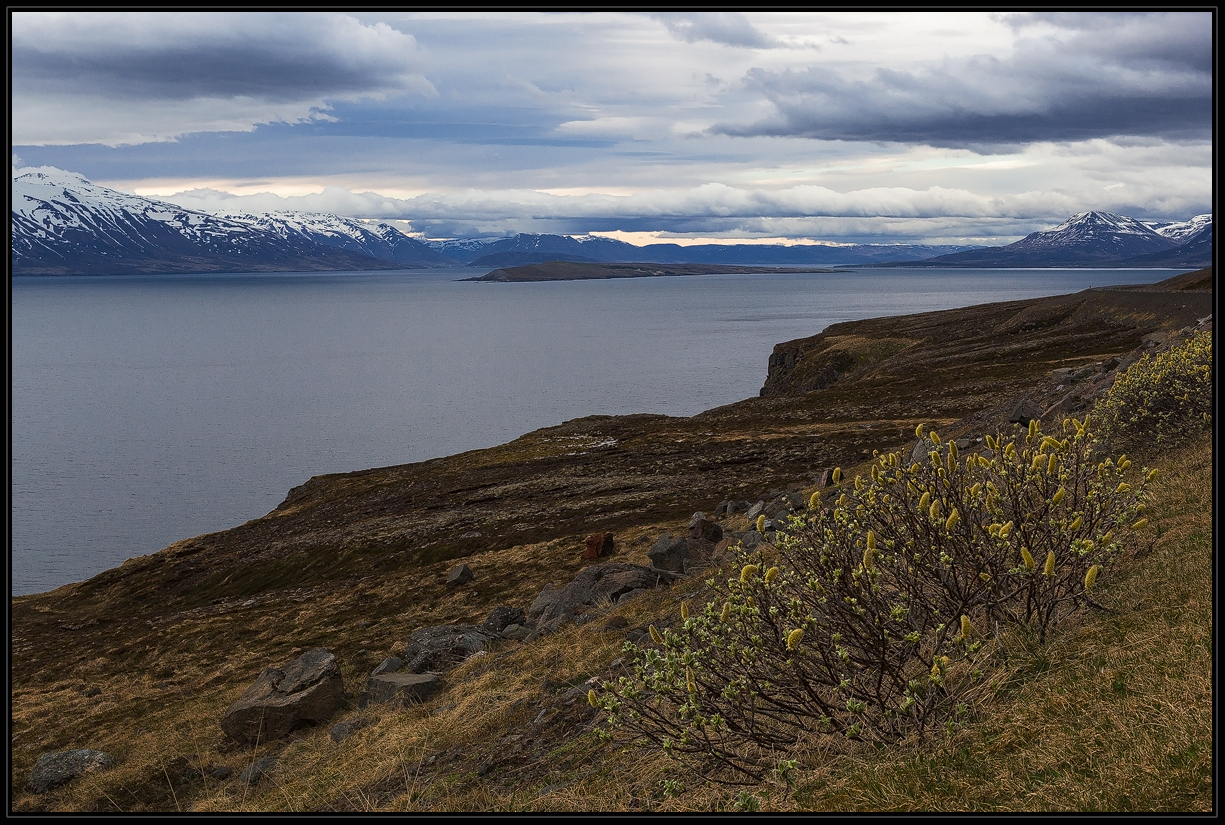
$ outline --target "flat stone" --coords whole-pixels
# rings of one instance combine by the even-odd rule
[[[396,672],[373,675],[367,679],[366,687],[359,704],[362,708],[370,704],[386,704],[391,703],[404,705],[421,703],[442,690],[443,684],[440,674],[431,672],[419,673],[404,673]]]

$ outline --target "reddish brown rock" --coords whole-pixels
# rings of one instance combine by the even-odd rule
[[[585,549],[581,557],[583,561],[591,561],[614,553],[614,535],[610,532],[601,533],[586,536]]]

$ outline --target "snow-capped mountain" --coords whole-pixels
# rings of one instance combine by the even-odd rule
[[[1148,223],[1148,226],[1161,235],[1179,244],[1184,244],[1190,241],[1207,227],[1212,226],[1212,214],[1202,214],[1182,222]]]
[[[356,219],[323,213],[307,213],[287,211],[256,214],[236,212],[218,212],[218,216],[269,232],[287,240],[305,240],[399,264],[410,268],[455,266],[458,261],[405,234],[387,223],[367,223]]]
[[[1179,242],[1158,232],[1140,220],[1108,212],[1090,211],[1075,215],[1054,228],[1033,233],[1010,245],[935,257],[919,263],[925,266],[1042,267],[1126,264],[1133,259],[1147,258],[1181,248]]]
[[[166,272],[354,270],[392,268],[395,264],[307,240],[288,240],[276,234],[236,221],[95,185],[81,175],[49,166],[23,170],[12,181],[11,261],[13,274],[110,274]]]

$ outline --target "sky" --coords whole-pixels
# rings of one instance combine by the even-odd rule
[[[526,232],[605,235],[632,242],[914,243],[1005,244],[1086,210],[1104,210],[1152,221],[1176,221],[1212,211],[1212,14],[1208,11],[1044,13],[911,12],[649,13],[51,12],[11,12],[13,170],[44,165],[79,172],[95,183],[208,211],[314,211],[391,221],[407,232],[428,238],[491,237]]]

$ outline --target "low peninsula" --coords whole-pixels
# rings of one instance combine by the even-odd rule
[[[483,276],[463,280],[482,282],[529,282],[673,276],[720,274],[747,274],[793,272],[804,272],[827,273],[837,271],[832,269],[753,266],[734,266],[713,264],[613,263],[556,260],[542,263],[495,269]]]

